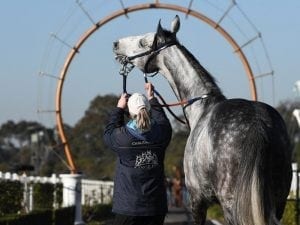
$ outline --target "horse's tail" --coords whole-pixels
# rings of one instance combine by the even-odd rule
[[[260,133],[256,143],[248,143],[246,149],[243,149],[244,153],[240,163],[240,171],[241,176],[238,177],[235,193],[235,200],[233,214],[233,224],[238,225],[278,225],[280,224],[275,215],[275,209],[273,208],[272,195],[272,191],[270,187],[270,174],[266,167],[267,166],[268,142],[266,137],[263,137]],[[251,138],[250,138],[250,140],[256,140]]]

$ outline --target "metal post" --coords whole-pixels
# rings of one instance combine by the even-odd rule
[[[294,109],[293,114],[293,115],[296,119],[299,126],[300,128],[300,109]]]
[[[105,203],[104,202],[104,198],[103,189],[103,185],[102,183],[100,187],[101,193],[101,204]]]
[[[296,199],[295,204],[296,202],[296,224],[299,225],[299,171],[297,168],[296,173],[297,173],[296,180]]]
[[[81,204],[81,181],[82,175],[78,174],[61,174],[60,177],[62,178],[63,188],[63,206],[66,207],[71,206],[75,206],[75,218],[74,225],[84,225],[86,224],[82,221]]]
[[[33,197],[33,185],[31,184],[29,188],[29,209],[30,213],[34,208]]]

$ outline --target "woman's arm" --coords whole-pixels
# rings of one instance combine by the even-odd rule
[[[119,100],[116,108],[112,110],[112,111],[110,114],[109,121],[105,128],[104,133],[104,137],[103,135],[104,141],[108,146],[112,147],[115,139],[114,134],[115,129],[123,126],[124,124],[124,111],[127,105],[127,94],[122,94]]]
[[[151,107],[151,117],[159,124],[167,125],[167,126],[171,127],[170,123],[163,109],[158,101],[156,97],[154,97],[154,87],[151,83],[147,83],[146,82],[145,87],[147,93],[148,99],[150,103]]]

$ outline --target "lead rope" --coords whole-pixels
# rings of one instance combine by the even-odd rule
[[[162,107],[166,107],[166,108],[168,111],[175,119],[184,124],[188,124],[176,115],[174,113],[170,108],[170,106],[174,106],[172,105],[167,104],[163,98],[160,94],[159,92],[154,89],[153,92],[154,90],[154,92],[159,98],[163,103],[164,104],[160,106]],[[144,79],[145,83],[148,83],[148,79],[146,74],[144,72]],[[177,103],[179,105],[183,105],[178,103]]]
[[[181,101],[176,103],[169,104],[168,105],[164,99],[157,90],[153,89],[154,92],[159,98],[162,102],[164,104],[160,104],[161,107],[166,107],[166,108],[171,115],[177,120],[183,124],[188,124],[188,123],[177,116],[170,108],[170,107],[175,106],[183,106],[183,109],[197,101],[200,100],[206,99],[209,95],[207,94],[200,96],[202,97],[197,97],[192,99],[186,100]],[[123,93],[127,93],[126,86],[127,88],[127,77],[129,73],[134,67],[134,65],[126,62],[127,63],[121,64],[123,65],[120,70],[119,73],[123,78]],[[144,79],[145,83],[148,83],[148,76],[152,77],[156,75],[158,72],[155,73],[147,76],[145,72],[144,75]]]

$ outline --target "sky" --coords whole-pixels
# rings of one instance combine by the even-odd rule
[[[70,49],[93,24],[113,12],[121,9],[123,4],[125,7],[152,1],[140,1],[76,0],[1,0],[0,13],[0,75],[1,79],[0,92],[0,125],[10,120],[17,122],[23,120],[40,122],[48,126],[55,126],[55,93],[58,77]],[[181,28],[177,36],[180,42],[188,48],[216,79],[219,85],[227,97],[239,97],[251,99],[248,80],[241,63],[231,47],[220,34],[203,22],[189,16],[187,19],[183,13],[167,10],[155,10],[151,9],[133,13],[127,16],[119,17],[103,26],[86,41],[73,61],[67,75],[64,85],[62,101],[63,118],[66,123],[73,125],[83,116],[92,99],[98,95],[113,94],[120,95],[122,88],[122,80],[118,73],[120,68],[119,64],[115,61],[112,51],[112,43],[120,37],[140,34],[155,31],[158,20],[162,19],[162,25],[169,30],[172,19],[177,13],[181,19]],[[262,42],[257,40],[245,47],[245,52],[249,53],[249,60],[256,75],[267,73],[274,71],[274,76],[269,76],[256,80],[259,99],[276,107],[281,101],[292,100],[300,97],[293,89],[295,82],[300,79],[300,0],[283,0],[236,0],[237,4],[220,24],[231,34],[240,45],[255,37],[257,32],[262,34]],[[222,0],[193,0],[192,9],[200,12],[217,22],[221,18],[230,1]],[[140,72],[135,69],[128,79],[128,91],[143,91],[143,81]],[[168,102],[176,101],[166,82],[161,78],[154,78],[151,82],[166,98]],[[184,0],[158,1],[187,7],[190,1]],[[247,16],[242,18],[242,13],[239,9]],[[40,75],[49,73],[51,76]]]

